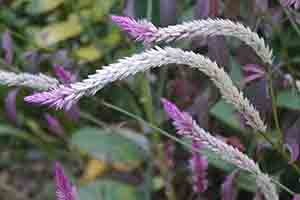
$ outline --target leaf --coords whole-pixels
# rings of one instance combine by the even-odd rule
[[[37,32],[36,32],[34,37],[37,44],[42,47],[47,47],[57,43],[76,36],[80,34],[81,33],[83,29],[80,23],[80,21],[79,17],[75,15],[71,15],[66,21],[61,22],[57,22],[53,24],[49,25]]]
[[[105,162],[98,160],[94,159],[90,159],[92,160],[89,160],[87,165],[80,180],[81,183],[89,183],[95,180],[96,180],[96,178],[104,174],[108,168],[107,164]]]
[[[45,27],[35,33],[35,40],[38,45],[42,47],[47,47],[62,41],[78,36],[84,29],[84,25],[81,19],[89,20],[94,23],[103,20],[103,17],[108,14],[115,1],[97,0],[89,8],[81,9],[79,14],[70,14],[66,21],[56,22]]]
[[[101,49],[96,47],[95,45],[87,45],[89,46],[85,46],[81,47],[74,52],[77,57],[81,60],[89,62],[93,62],[102,58],[103,57],[103,53]]]
[[[241,131],[242,131],[242,128],[240,124],[240,121],[238,120],[236,112],[234,108],[231,104],[226,103],[224,100],[220,100],[211,108],[210,113],[212,115],[219,120],[231,128]]]
[[[82,128],[74,134],[71,140],[71,143],[87,153],[91,156],[99,160],[106,161],[111,161],[113,164],[118,165],[126,166],[130,168],[134,168],[138,166],[141,162],[145,160],[145,151],[137,145],[131,140],[123,135],[119,134],[117,130],[105,130],[93,128]]]
[[[83,186],[79,188],[79,199],[86,200],[120,200],[120,199],[125,200],[142,200],[143,195],[142,194],[137,188],[130,185],[110,180],[100,180],[102,181],[97,181],[93,183]]]
[[[31,0],[31,2],[27,8],[27,12],[31,14],[39,14],[43,13],[48,12],[56,8],[62,4],[63,4],[64,0]]]
[[[299,110],[300,108],[300,97],[299,93],[298,93],[292,89],[285,89],[287,90],[280,91],[277,97],[277,104],[280,108],[281,107],[293,110]]]

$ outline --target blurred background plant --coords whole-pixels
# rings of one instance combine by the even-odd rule
[[[300,60],[297,51],[300,47],[300,39],[298,1],[238,0],[35,0],[1,0],[0,27],[2,42],[1,70],[16,72],[43,73],[57,78],[63,83],[68,84],[86,77],[101,66],[115,62],[119,58],[144,50],[143,44],[135,43],[110,20],[110,14],[125,15],[139,19],[146,18],[157,26],[166,26],[190,20],[220,17],[242,22],[263,37],[274,50],[274,65],[269,73],[264,71],[263,63],[249,47],[234,39],[221,36],[209,38],[197,38],[187,42],[178,42],[176,46],[206,55],[226,69],[235,83],[246,95],[259,111],[268,125],[268,132],[274,143],[282,144],[290,156],[290,163],[286,162],[276,150],[259,135],[252,134],[239,114],[221,99],[219,94],[206,77],[201,74],[179,66],[155,70],[107,86],[93,97],[85,99],[67,112],[26,104],[22,98],[31,93],[29,89],[0,87],[0,158],[0,199],[37,199],[55,199],[55,189],[53,179],[54,160],[60,161],[71,180],[76,183],[80,199],[130,200],[139,199],[225,199],[262,199],[253,178],[218,159],[211,152],[203,150],[200,158],[172,139],[163,135],[158,127],[171,133],[175,132],[165,115],[160,102],[160,97],[167,97],[193,116],[200,126],[209,130],[227,143],[247,154],[260,164],[261,168],[275,179],[295,192],[300,192],[299,174],[290,164],[299,165],[299,153],[300,103],[297,82],[300,76],[298,67]],[[285,189],[279,192],[282,199],[293,199]],[[270,78],[274,92],[270,93]]]

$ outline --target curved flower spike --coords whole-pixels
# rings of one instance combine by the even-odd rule
[[[239,168],[249,172],[255,177],[257,185],[265,196],[266,200],[279,200],[275,185],[271,181],[270,177],[262,172],[259,167],[254,161],[234,147],[227,144],[223,141],[213,136],[209,133],[204,130],[205,129],[200,128],[196,122],[192,120],[191,116],[184,112],[182,112],[172,103],[165,99],[162,99],[162,103],[167,114],[173,121],[173,123],[177,129],[177,133],[192,140],[200,143],[202,148],[206,148],[213,152],[225,161],[229,162]]]
[[[246,123],[256,131],[265,132],[266,127],[257,110],[250,103],[248,99],[244,97],[243,93],[238,90],[227,73],[215,63],[209,59],[201,55],[175,48],[167,47],[163,49],[158,47],[120,60],[117,63],[105,66],[94,74],[88,76],[88,78],[80,82],[73,83],[69,86],[62,86],[47,92],[37,93],[25,98],[25,101],[45,105],[45,104],[59,108],[64,108],[68,109],[83,96],[93,95],[106,85],[117,80],[123,79],[131,75],[148,70],[152,68],[170,64],[176,64],[185,65],[197,69],[209,77],[218,89],[219,89],[222,96],[227,102],[231,104],[243,115],[246,120]]]
[[[138,41],[142,41],[147,44],[152,43],[169,42],[186,39],[190,39],[194,38],[198,36],[206,37],[219,36],[219,35],[235,37],[249,45],[264,62],[270,65],[272,64],[272,51],[266,44],[263,38],[260,38],[258,34],[250,30],[250,28],[246,27],[240,23],[234,22],[230,20],[218,19],[212,19],[196,20],[189,22],[185,22],[181,24],[177,25],[170,26],[163,28],[156,28],[152,23],[143,21],[137,21],[131,18],[127,17],[117,16],[113,16],[112,20],[120,26],[123,30],[128,31],[128,33]]]

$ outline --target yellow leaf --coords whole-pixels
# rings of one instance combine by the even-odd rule
[[[38,14],[48,12],[56,8],[61,5],[64,1],[65,0],[32,0],[30,4],[29,5],[28,9],[27,9],[29,13],[34,14]]]
[[[92,62],[101,59],[103,56],[103,52],[98,48],[94,45],[90,45],[79,48],[75,52],[75,56],[76,56],[81,60],[89,62]]]
[[[94,159],[90,159],[88,163],[81,178],[80,177],[80,182],[84,184],[86,183],[93,182],[97,177],[101,176],[105,173],[108,168],[108,165],[103,161],[98,160]]]
[[[79,16],[71,15],[68,19],[68,20],[63,22],[55,23],[44,28],[40,31],[35,34],[35,39],[38,45],[42,47],[46,47],[54,44],[61,41],[71,38],[80,34],[82,30],[82,27],[79,20]]]

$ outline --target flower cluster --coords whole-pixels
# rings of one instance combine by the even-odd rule
[[[269,177],[261,171],[258,165],[246,155],[241,152],[237,149],[227,144],[223,141],[213,136],[198,126],[196,122],[192,120],[191,123],[191,117],[186,113],[182,112],[172,103],[164,99],[162,101],[165,110],[167,114],[174,122],[173,122],[177,129],[177,133],[193,140],[200,143],[202,148],[206,148],[218,155],[224,160],[244,170],[249,172],[255,176],[256,180],[258,186],[264,194],[267,200],[278,200],[278,196],[274,185]]]

